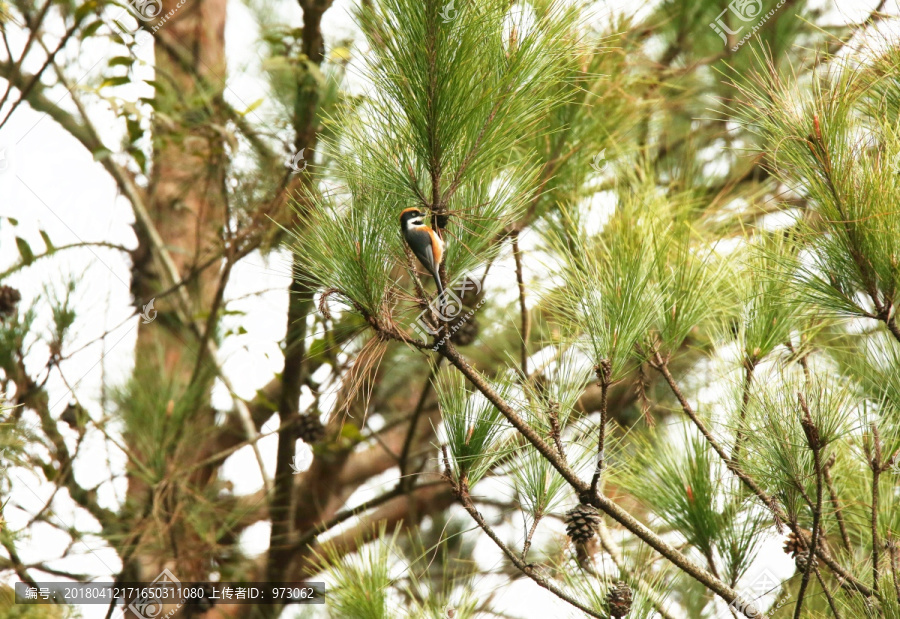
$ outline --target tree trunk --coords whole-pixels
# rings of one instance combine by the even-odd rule
[[[153,134],[153,152],[148,209],[164,245],[175,264],[191,307],[180,308],[192,320],[213,306],[221,263],[222,229],[226,220],[225,178],[227,158],[222,134],[213,127],[223,125],[217,103],[224,88],[226,67],[224,37],[227,6],[225,0],[195,0],[176,8],[177,0],[163,0],[163,22],[155,33],[155,60],[157,88]],[[170,291],[172,283],[159,265],[158,252],[146,235],[138,232],[139,246],[134,253],[132,288],[136,301],[145,303],[154,297],[157,320],[140,326],[136,350],[135,378],[140,381],[147,371],[201,392],[200,402],[190,421],[198,426],[212,428],[215,414],[208,400],[213,377],[207,356],[203,372],[194,371],[202,345],[195,331],[176,317],[177,296]],[[129,470],[128,501],[163,521],[154,538],[141,535],[134,559],[123,573],[149,582],[166,566],[182,581],[205,580],[209,571],[209,547],[184,520],[179,505],[194,498],[183,494],[183,482],[173,483],[165,495]],[[167,476],[175,477],[185,464],[167,452]],[[197,462],[210,455],[200,448],[186,457]],[[193,478],[188,483],[209,481]]]

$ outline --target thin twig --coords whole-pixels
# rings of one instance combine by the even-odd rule
[[[528,377],[528,344],[530,333],[530,322],[525,295],[525,286],[523,272],[522,254],[519,245],[519,230],[514,230],[511,234],[512,248],[516,266],[516,276],[519,294],[519,300],[521,319],[521,371],[523,377]]]
[[[425,407],[425,404],[432,388],[432,383],[438,371],[442,358],[440,358],[433,365],[427,377],[414,411],[409,423],[409,427],[400,453],[399,460],[400,483],[405,483],[409,455],[417,427],[418,421]]]
[[[755,360],[745,360],[745,374],[743,384],[741,405],[739,413],[738,425],[734,448],[732,454],[732,459],[736,465],[739,461],[740,449],[745,436],[744,427],[746,416],[750,398],[755,365]]]
[[[835,519],[837,520],[843,544],[848,551],[852,551],[852,547],[842,511],[842,507],[839,496],[835,488],[830,471],[836,460],[834,453],[826,462],[823,467],[823,471],[824,479],[828,488],[831,501],[834,506]]]
[[[841,615],[838,610],[836,603],[823,578],[817,566],[813,566],[814,571],[821,588],[826,598],[834,616],[834,619],[841,619]]]
[[[410,489],[406,489],[398,485],[378,496],[355,507],[340,511],[327,521],[319,524],[300,535],[292,546],[299,549],[313,541],[316,537],[349,519],[373,508],[381,505],[410,491],[416,491],[444,483],[441,479],[430,482],[423,482]]]
[[[600,406],[600,420],[598,432],[598,442],[596,463],[596,467],[591,480],[591,495],[597,494],[599,483],[605,463],[605,443],[606,427],[608,420],[608,390],[610,385],[611,371],[611,365],[608,359],[603,359],[595,368],[599,386],[601,391]]]
[[[561,599],[590,616],[599,619],[605,619],[605,616],[585,605],[561,589],[551,581],[540,574],[537,567],[527,563],[508,547],[493,530],[473,504],[469,495],[468,490],[463,483],[458,483],[448,480],[452,485],[457,496],[465,509],[480,528],[486,533],[511,561],[514,566],[540,586],[546,589]]]
[[[551,402],[548,410],[548,414],[551,430],[551,436],[553,439],[558,452],[563,461],[566,462],[566,456],[561,434],[561,428],[559,422],[559,404],[555,402]]]
[[[900,601],[900,579],[898,579],[898,571],[900,571],[900,567],[898,567],[898,542],[894,539],[889,539],[886,543],[889,555],[891,572],[896,596],[899,603]]]
[[[521,557],[522,561],[527,563],[527,554],[531,546],[533,537],[537,527],[542,517],[541,513],[535,513],[533,522],[526,535],[523,544],[523,548]]]
[[[798,600],[795,608],[794,619],[800,619],[805,594],[814,564],[816,551],[818,542],[822,503],[823,487],[823,479],[821,457],[821,451],[822,445],[818,430],[814,423],[806,400],[802,393],[798,392],[797,397],[804,416],[800,421],[807,439],[807,443],[813,454],[816,482],[816,502],[814,507],[810,547],[807,552],[807,560],[798,593]]]
[[[877,425],[873,422],[871,425],[874,451],[870,459],[870,466],[873,473],[872,486],[871,525],[872,547],[872,562],[873,590],[878,594],[880,570],[880,545],[878,533],[879,503],[879,484],[880,476],[883,471],[882,466],[882,443]]]

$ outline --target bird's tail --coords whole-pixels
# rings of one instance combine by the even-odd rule
[[[442,310],[446,302],[444,295],[444,290],[438,270],[436,269],[433,274],[433,275],[438,293],[438,301],[440,309]]]

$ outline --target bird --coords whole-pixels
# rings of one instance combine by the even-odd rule
[[[401,230],[405,241],[419,261],[434,278],[440,300],[443,296],[443,288],[439,273],[439,268],[444,254],[444,243],[440,236],[429,226],[424,224],[424,213],[416,207],[404,209],[400,214]]]

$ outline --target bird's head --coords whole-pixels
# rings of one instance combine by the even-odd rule
[[[401,229],[406,230],[422,226],[424,225],[424,213],[417,208],[408,208],[401,212],[400,217]]]

